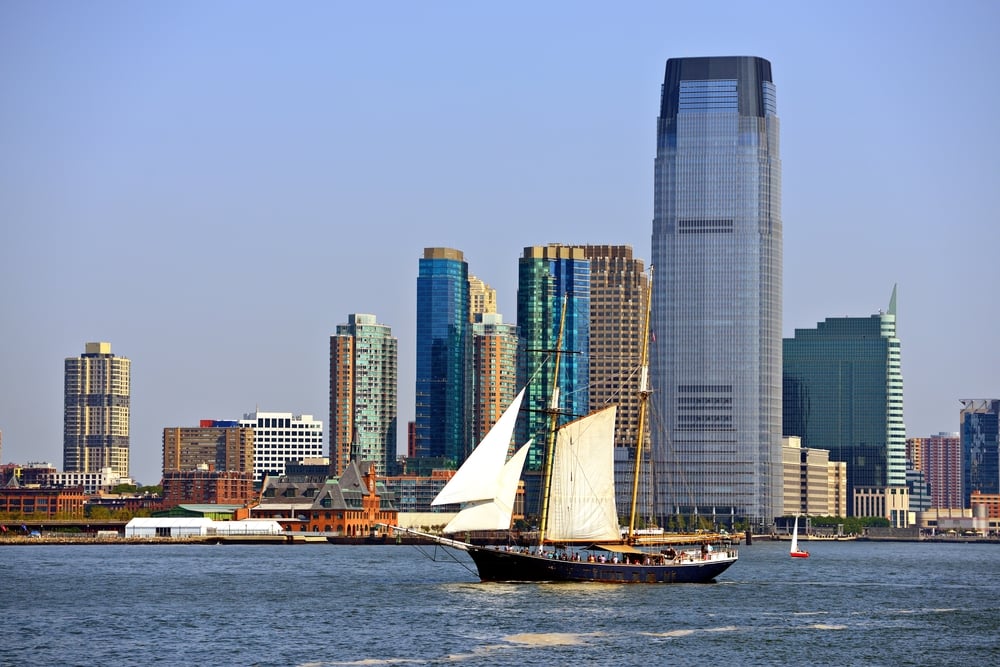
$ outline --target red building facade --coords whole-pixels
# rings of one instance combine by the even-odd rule
[[[183,504],[230,504],[241,505],[254,502],[257,496],[254,489],[252,472],[200,470],[185,470],[183,471],[165,471],[163,478],[163,507],[168,508]]]

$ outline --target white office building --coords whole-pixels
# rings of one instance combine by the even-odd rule
[[[285,465],[287,461],[321,457],[325,456],[324,447],[323,421],[313,419],[312,415],[305,414],[297,415],[285,412],[258,412],[245,414],[237,426],[254,428],[254,449],[253,468],[255,485],[261,483],[266,476],[280,476],[285,474]]]

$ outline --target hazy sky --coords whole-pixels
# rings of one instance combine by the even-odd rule
[[[517,260],[524,247],[552,242],[630,244],[641,259],[650,258],[656,116],[667,57],[753,54],[771,60],[777,90],[783,168],[784,336],[831,316],[866,316],[885,308],[897,282],[908,436],[958,430],[959,398],[1000,397],[998,337],[1000,138],[1000,3],[992,2],[599,2],[315,2],[59,2],[2,0],[0,7],[0,462],[48,461],[62,467],[63,360],[101,339],[132,361],[131,470],[142,484],[160,481],[162,428],[197,424],[201,418],[237,418],[256,409],[310,414],[328,423],[328,337],[352,312],[374,313],[400,339],[399,434],[414,416],[416,275],[423,247],[448,246],[464,250],[471,272],[495,288],[505,321],[515,322]]]

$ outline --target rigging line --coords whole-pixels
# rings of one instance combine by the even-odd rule
[[[525,385],[530,384],[542,371],[545,367],[553,353],[549,352],[535,370],[530,376],[525,383]]]
[[[666,442],[672,465],[665,466],[669,469],[656,471],[659,475],[663,475],[665,485],[669,487],[675,500],[686,499],[689,505],[694,505],[694,493],[691,483],[684,471],[684,466],[680,460],[668,427],[665,425],[663,413],[658,409],[659,405],[653,402],[651,408],[652,415],[658,428],[658,433],[662,434],[662,440]],[[674,514],[672,507],[667,507],[668,515]],[[673,493],[674,488],[678,489],[680,493]],[[668,462],[665,458],[662,463],[667,464]]]
[[[641,370],[641,366],[637,365],[631,367],[627,374],[625,374],[623,379],[621,374],[612,375],[601,383],[617,385],[617,387],[605,404],[609,404],[622,395],[626,385],[634,379]],[[563,394],[565,396],[569,396],[581,391],[590,389],[595,385],[589,381],[588,383],[570,392]]]
[[[450,560],[460,565],[471,573],[478,576],[477,572],[471,568],[467,563],[459,559],[454,552],[440,544],[434,543],[433,548],[433,552],[429,553],[422,545],[414,543],[412,546],[424,556],[433,562],[441,562]],[[448,558],[440,559],[438,558],[438,553],[445,554]]]

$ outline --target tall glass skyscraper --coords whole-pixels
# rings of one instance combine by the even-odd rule
[[[814,329],[796,329],[794,337],[783,341],[784,389],[783,421],[785,436],[800,436],[804,446],[829,450],[831,460],[846,462],[848,494],[856,495],[858,488],[904,487],[906,480],[906,441],[903,417],[903,382],[901,370],[901,343],[896,334],[896,293],[894,288],[888,310],[869,317],[828,318]],[[853,498],[848,504],[852,514],[856,508]]]
[[[539,470],[542,464],[545,444],[551,429],[550,415],[545,413],[549,408],[555,382],[554,363],[562,314],[565,306],[565,317],[559,363],[559,424],[587,414],[589,409],[590,295],[590,263],[581,247],[550,244],[525,248],[523,256],[519,260],[517,303],[517,319],[523,354],[519,373],[520,385],[525,386],[523,431],[519,431],[519,443],[535,438],[535,444],[529,451],[526,470]]]
[[[448,248],[426,248],[420,261],[417,281],[416,354],[416,402],[414,436],[417,457],[446,457],[457,465],[462,463],[475,445],[471,435],[471,410],[472,372],[467,368],[472,359],[471,348],[470,300],[468,266],[461,251]]]
[[[782,263],[781,182],[775,90],[769,61],[755,57],[704,57],[667,60],[658,121],[652,244],[653,283],[651,364],[652,394],[651,436],[657,511],[662,522],[676,515],[726,522],[742,517],[756,523],[768,523],[781,512],[781,361]]]

